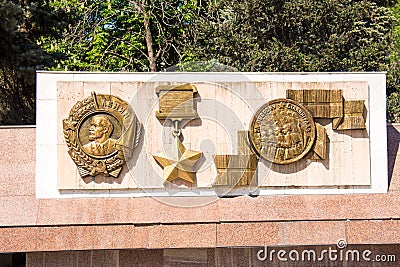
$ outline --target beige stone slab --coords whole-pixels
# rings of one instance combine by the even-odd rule
[[[288,82],[286,83],[288,87],[294,90],[311,89],[331,89],[333,88],[329,88],[331,84],[328,82],[312,82],[309,81],[305,82]]]
[[[280,82],[264,82],[264,88],[265,88],[262,92],[262,93],[267,101],[274,99],[281,98],[285,98],[286,96],[286,90],[290,88],[290,85]]]
[[[218,84],[210,82],[206,82],[200,83],[201,82],[198,82],[194,83],[198,90],[198,94],[197,101],[204,99],[215,99],[216,88],[218,85]]]
[[[120,98],[129,103],[133,102],[138,100],[137,99],[138,91],[142,89],[143,83],[141,82],[112,82],[110,86],[110,94],[120,97]]]
[[[72,99],[67,99],[69,100],[58,100],[57,103],[57,117],[61,119],[57,119],[57,144],[64,144],[66,147],[66,143],[63,130],[63,120],[68,118],[69,117],[69,113],[71,109],[76,102],[76,101]]]
[[[69,118],[70,111],[75,104],[79,101],[84,99],[83,94],[84,96],[83,82],[57,82],[57,144],[66,144],[63,131],[63,120]]]
[[[352,140],[352,154],[353,168],[352,166],[353,172],[353,176],[358,178],[353,178],[352,185],[371,185],[370,174],[370,151],[369,147],[370,145],[368,139],[358,139],[356,138]]]
[[[360,100],[364,99],[368,100],[369,98],[369,86],[368,82],[364,81],[345,81],[341,82],[336,82],[332,83],[332,88],[339,89],[343,89],[343,95],[346,101],[347,100]]]
[[[266,97],[261,93],[264,86],[262,82],[256,82],[254,83],[241,83],[237,85],[237,93],[244,99],[250,100],[263,99]],[[256,91],[258,93],[253,93]]]
[[[57,145],[57,173],[58,177],[57,184],[58,189],[72,189],[77,188],[78,184],[77,180],[81,178],[80,177],[77,171],[77,168],[75,164],[68,153],[68,148],[65,144]]]
[[[223,125],[217,124],[216,129],[216,135],[217,133],[216,139],[216,143],[222,145],[231,146],[236,145],[230,137],[230,133],[227,130]],[[230,123],[233,121],[229,122]],[[217,118],[218,120],[218,117]]]
[[[109,82],[100,82],[90,81],[86,81],[83,83],[84,93],[84,98],[91,96],[91,92],[93,92],[93,91],[97,94],[110,94],[111,92],[111,83]]]

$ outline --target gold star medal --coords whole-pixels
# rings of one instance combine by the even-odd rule
[[[169,120],[174,123],[175,128],[173,132],[174,140],[171,146],[165,150],[165,153],[160,153],[152,156],[163,169],[163,177],[165,181],[171,182],[176,179],[179,178],[193,184],[195,181],[195,176],[196,172],[193,169],[196,163],[202,155],[202,153],[197,151],[187,150],[182,143],[179,138],[181,134],[180,123],[183,120],[189,120],[199,118],[194,103],[194,95],[197,94],[197,89],[194,85],[188,84],[173,85],[159,85],[156,89],[156,93],[159,98],[159,109],[156,113],[156,117],[160,120]]]
[[[195,174],[193,170],[194,165],[198,161],[202,154],[201,152],[191,150],[187,150],[180,140],[178,136],[176,136],[169,150],[164,153],[160,153],[156,155],[153,155],[154,159],[160,164],[164,171],[163,177],[165,181],[171,182],[176,179],[180,178],[194,184]]]

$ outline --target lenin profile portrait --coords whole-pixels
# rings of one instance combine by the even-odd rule
[[[116,145],[118,144],[118,140],[110,137],[114,129],[114,127],[112,123],[108,117],[104,115],[97,115],[92,117],[90,126],[89,131],[89,140],[91,141],[83,146],[83,150],[87,153],[96,156],[106,156],[112,153],[116,150]]]

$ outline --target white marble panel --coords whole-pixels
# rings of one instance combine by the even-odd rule
[[[334,131],[329,124],[325,125],[329,138],[329,160],[322,162],[309,161],[295,168],[296,172],[273,168],[260,163],[259,176],[260,187],[251,188],[256,194],[331,194],[354,193],[386,193],[388,187],[387,172],[386,129],[385,73],[156,73],[117,73],[37,72],[37,152],[36,193],[39,198],[88,197],[114,197],[127,196],[138,197],[148,195],[215,195],[214,189],[208,188],[216,175],[216,169],[212,162],[211,154],[237,153],[237,130],[247,129],[254,113],[259,106],[272,99],[286,97],[285,89],[301,89],[303,84],[312,88],[343,89],[345,99],[365,99],[368,112],[366,132],[349,131],[349,133]],[[72,188],[65,190],[57,190],[57,176],[68,173],[61,170],[69,164],[57,166],[61,154],[66,155],[61,149],[65,144],[60,133],[60,116],[65,114],[72,103],[78,101],[81,93],[75,91],[83,86],[83,97],[88,96],[93,89],[98,93],[113,94],[130,103],[143,126],[144,131],[142,143],[137,152],[134,162],[128,163],[129,172],[120,183],[84,183],[79,175],[75,175]],[[201,124],[189,124],[182,130],[185,137],[184,143],[188,149],[204,151],[208,153],[198,171],[197,180],[198,188],[165,189],[162,178],[163,170],[152,160],[152,154],[162,151],[164,146],[172,142],[169,126],[165,127],[155,118],[154,113],[158,109],[157,96],[154,89],[159,84],[185,82],[195,83],[199,91],[200,98],[196,105],[201,119]],[[74,91],[72,98],[62,92],[57,92],[57,82],[70,82]],[[232,194],[247,193],[248,189],[237,189]],[[145,193],[136,187],[145,188]],[[236,114],[233,119],[229,113]]]

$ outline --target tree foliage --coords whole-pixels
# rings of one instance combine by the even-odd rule
[[[59,29],[69,22],[67,21],[64,10],[55,11],[44,1],[28,1],[20,0],[14,1],[0,0],[0,49],[1,53],[0,60],[0,124],[35,124],[35,70],[44,68],[52,64],[53,56],[45,51],[37,42],[41,37],[50,35],[56,37]]]
[[[400,38],[400,0],[328,0],[324,1],[310,0],[98,0],[0,0],[0,48],[4,55],[0,59],[0,82],[1,96],[0,123],[34,123],[35,92],[34,87],[35,69],[102,71],[158,71],[178,65],[187,70],[198,70],[199,66],[190,62],[197,61],[208,61],[203,67],[214,70],[226,65],[232,70],[251,71],[387,71],[388,103],[389,119],[393,121],[400,118],[400,80]]]
[[[105,1],[99,0],[87,0],[82,4],[78,3],[72,3],[72,7],[76,9],[80,7],[81,17],[76,25],[70,25],[69,30],[65,32],[62,44],[56,41],[47,46],[51,50],[57,49],[58,52],[67,52],[68,59],[60,62],[58,69],[73,70],[122,71],[156,71],[175,64],[179,61],[179,56],[182,39],[183,25],[188,19],[189,9],[193,7],[189,1],[171,0],[109,0]]]
[[[393,35],[393,42],[390,51],[390,64],[388,74],[388,87],[387,108],[388,122],[400,122],[400,1],[397,2],[391,9],[397,20],[397,24],[394,28]]]
[[[235,67],[242,71],[388,71],[389,59],[388,51],[391,43],[392,31],[395,21],[389,9],[381,7],[370,1],[349,1],[329,0],[325,1],[309,0],[266,1],[250,0],[221,0],[210,4],[205,11],[200,13],[199,19],[189,26],[188,37],[195,41],[186,44],[186,60],[216,59],[222,63]]]
[[[186,39],[194,39],[186,44],[183,61],[202,60],[208,60],[213,59],[236,68],[241,71],[304,71],[308,72],[331,71],[387,71],[387,95],[391,96],[388,100],[388,117],[390,122],[400,119],[400,101],[398,97],[400,92],[400,71],[399,64],[400,54],[399,27],[396,23],[400,17],[400,4],[397,0],[365,1],[343,0],[328,0],[324,1],[312,0],[273,0],[269,1],[251,0],[221,0],[217,1],[207,1],[208,5],[198,9],[198,19],[189,25],[186,31]]]

